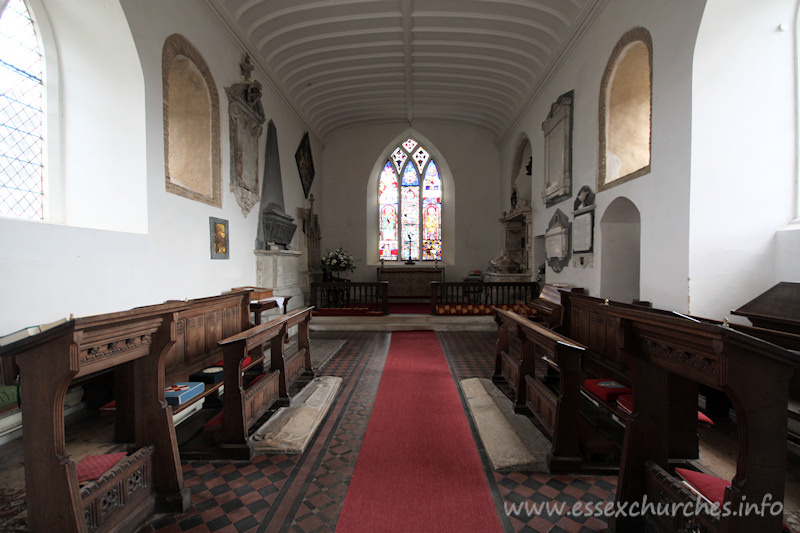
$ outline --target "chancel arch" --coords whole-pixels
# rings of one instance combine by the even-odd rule
[[[367,183],[367,211],[366,246],[368,263],[377,264],[382,260],[391,263],[417,262],[429,264],[440,262],[444,264],[453,262],[455,257],[454,218],[454,181],[448,165],[441,154],[431,142],[414,130],[408,130],[388,144],[374,165]],[[391,188],[396,181],[397,201],[395,205]],[[437,226],[439,231],[430,231]],[[396,235],[396,240],[392,241],[392,235]]]
[[[599,106],[599,153],[598,190],[602,190],[649,173],[651,156],[652,88],[652,40],[649,32],[640,26],[629,31],[618,41],[607,64],[601,83]]]
[[[640,297],[641,215],[636,206],[626,197],[617,197],[606,209],[600,221],[600,244],[602,252],[600,294],[609,299],[622,302],[629,302]]]

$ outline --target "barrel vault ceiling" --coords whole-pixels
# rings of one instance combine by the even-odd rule
[[[488,130],[498,142],[506,135],[565,54],[599,12],[605,0],[206,0],[206,4],[251,55],[256,67],[266,75],[269,84],[288,102],[308,129],[323,143],[330,134],[343,128],[378,123],[404,123],[411,125],[420,120],[472,125]]]

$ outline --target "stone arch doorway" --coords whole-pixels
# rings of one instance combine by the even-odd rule
[[[600,222],[600,235],[602,256],[601,269],[600,297],[622,302],[629,302],[640,297],[641,216],[636,206],[626,197],[617,197],[606,209]]]

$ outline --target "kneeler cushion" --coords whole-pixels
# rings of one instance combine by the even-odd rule
[[[614,401],[619,395],[632,393],[632,390],[616,381],[607,379],[587,379],[584,383],[585,388],[605,401]]]
[[[689,484],[712,503],[717,503],[721,506],[723,504],[725,493],[725,489],[731,485],[731,483],[723,479],[696,471],[680,468],[675,468],[675,473]]]
[[[251,362],[251,358],[250,356],[246,356],[243,360],[242,362],[242,366],[243,368],[250,364]],[[224,362],[221,360],[217,362],[212,366],[214,366],[220,367],[224,366]]]
[[[76,472],[79,483],[94,480],[98,478],[115,465],[124,457],[128,454],[124,452],[119,452],[110,454],[96,455],[88,455],[76,464]]]
[[[698,418],[698,422],[709,425],[709,426],[713,426],[714,424],[713,420],[706,415],[700,411],[699,410],[697,414]]]
[[[223,429],[224,417],[224,411],[221,412],[209,420],[204,426],[204,431],[220,431]]]
[[[633,394],[623,394],[618,396],[616,400],[618,406],[624,411],[632,415],[633,407]],[[699,423],[706,424],[713,427],[714,423],[713,420],[706,415],[700,411],[697,411],[697,419]]]

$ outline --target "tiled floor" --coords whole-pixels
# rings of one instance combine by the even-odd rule
[[[377,390],[387,353],[389,334],[381,332],[328,332],[314,334],[315,338],[346,339],[344,346],[322,369],[321,374],[338,376],[344,379],[343,389],[326,420],[302,456],[256,456],[252,462],[204,461],[183,464],[186,486],[191,490],[193,506],[183,515],[158,515],[142,530],[146,532],[215,531],[302,532],[334,530],[355,464]],[[506,531],[563,531],[576,532],[603,531],[607,525],[596,517],[566,516],[565,509],[549,515],[531,508],[533,504],[565,504],[570,508],[578,501],[595,504],[613,498],[616,477],[575,477],[516,472],[495,472],[484,466],[502,525]],[[490,377],[494,367],[494,334],[481,332],[439,332],[439,338],[456,380],[472,377]],[[476,443],[487,465],[479,438]]]

